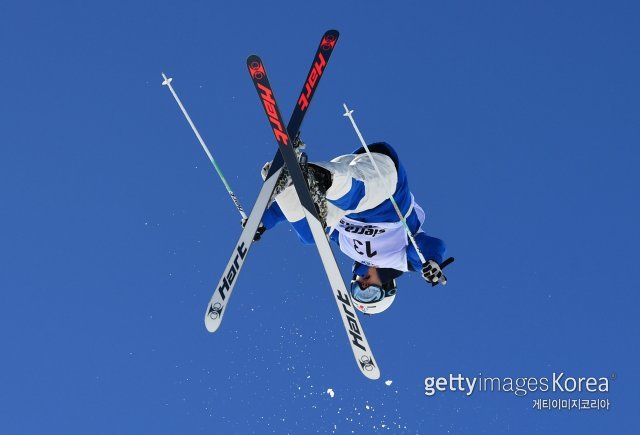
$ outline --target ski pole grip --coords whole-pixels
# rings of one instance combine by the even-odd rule
[[[455,257],[450,257],[445,260],[444,260],[440,266],[441,270],[455,261]],[[446,285],[447,281],[446,277],[443,273],[439,282],[443,285]],[[432,287],[438,284],[439,283],[432,283]]]

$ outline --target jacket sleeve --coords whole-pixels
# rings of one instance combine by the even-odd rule
[[[438,264],[442,263],[444,255],[446,251],[446,244],[440,239],[429,236],[423,232],[419,232],[414,237],[419,248],[425,259],[426,260],[435,260]],[[410,270],[419,271],[422,269],[422,265],[418,255],[412,243],[409,243],[407,250],[407,257]]]
[[[384,154],[372,153],[373,158],[384,177],[379,177],[368,155],[346,155],[338,157],[329,162],[319,162],[313,163],[328,170],[332,173],[332,183],[326,194],[328,204],[327,226],[334,227],[344,215],[355,213],[364,213],[381,205],[394,193],[398,180],[398,176],[393,160]]]

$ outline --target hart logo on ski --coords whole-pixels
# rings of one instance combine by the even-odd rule
[[[249,65],[250,72],[252,77],[255,79],[259,80],[263,78],[265,74],[264,66],[260,63],[255,61]]]
[[[363,370],[370,371],[372,371],[375,367],[375,365],[369,356],[365,355],[364,355],[360,358],[359,362]]]
[[[321,51],[317,53],[317,61],[315,61],[306,82],[304,91],[303,91],[298,100],[298,104],[302,110],[306,109],[309,103],[310,96],[312,95],[314,89],[317,84],[319,79],[323,72],[326,65],[326,61]],[[335,43],[335,40],[332,42]]]
[[[225,273],[225,276],[223,280],[222,285],[219,286],[218,291],[223,301],[226,299],[225,291],[230,291],[230,287],[233,283],[236,277],[241,266],[243,260],[247,252],[244,242],[241,242],[236,249],[237,253],[234,259],[229,268]]]
[[[215,303],[210,305],[208,313],[209,318],[213,320],[215,320],[219,318],[222,314],[223,307],[222,307],[221,303],[217,302]]]
[[[336,295],[337,299],[341,302],[343,311],[344,311],[347,317],[349,325],[349,333],[352,337],[352,343],[363,351],[368,351],[362,344],[363,339],[355,313],[347,307],[351,307],[350,299],[348,295],[344,295],[339,289],[336,289]]]
[[[336,36],[332,34],[326,34],[328,35],[324,36],[320,44],[323,50],[329,50],[333,49],[337,40]]]
[[[277,141],[286,146],[288,145],[289,141],[287,134],[284,130],[282,123],[280,122],[274,97],[271,89],[265,86],[261,83],[256,83],[260,91],[260,96],[272,127]],[[264,67],[261,72],[264,73]]]

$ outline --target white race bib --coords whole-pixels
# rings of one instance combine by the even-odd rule
[[[363,223],[343,216],[335,228],[339,233],[339,242],[341,251],[354,260],[367,266],[381,268],[391,268],[402,271],[408,271],[406,248],[409,242],[407,234],[401,222],[369,223]],[[424,212],[417,204],[413,203],[407,214],[415,207],[420,222],[424,222]]]

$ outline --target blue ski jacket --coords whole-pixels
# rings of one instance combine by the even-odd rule
[[[387,193],[383,192],[385,186],[380,184],[380,177],[374,172],[364,147],[360,147],[349,155],[337,157],[330,162],[313,162],[327,169],[333,174],[333,183],[327,194],[329,211],[327,225],[335,225],[342,216],[364,224],[387,223],[399,222],[400,220]],[[407,174],[395,151],[388,143],[381,142],[368,145],[383,174],[388,192],[393,191],[393,197],[406,220],[408,226],[426,260],[432,260],[442,263],[446,247],[442,240],[427,235],[422,228],[424,223],[421,216],[416,209],[414,200],[410,190]],[[298,202],[275,201],[266,211],[262,222],[268,230],[281,222],[289,220],[302,242],[306,244],[315,244],[309,227]],[[422,265],[414,246],[409,242],[406,248],[408,270],[421,271]],[[339,234],[329,226],[327,230],[332,240],[339,245]]]

